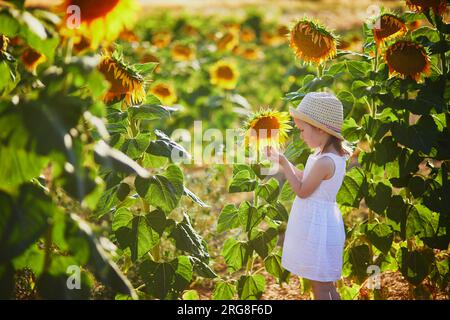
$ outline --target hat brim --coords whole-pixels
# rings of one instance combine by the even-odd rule
[[[311,118],[295,109],[291,107],[290,108],[290,113],[293,118],[296,118],[304,121],[314,126],[319,128],[333,136],[334,136],[341,140],[345,140],[343,136],[340,134],[327,127],[321,123]]]

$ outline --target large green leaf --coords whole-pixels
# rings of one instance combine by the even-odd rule
[[[184,192],[183,181],[183,175],[180,169],[175,165],[171,165],[167,167],[166,172],[162,175],[155,175],[147,179],[139,177],[135,178],[135,184],[136,190],[141,197],[146,199],[148,203],[166,212],[169,212],[176,208],[180,199]]]
[[[264,260],[270,252],[271,253],[277,242],[278,238],[278,231],[274,228],[270,228],[263,232],[258,231],[252,234],[252,238],[249,242],[249,246]]]
[[[220,281],[216,283],[212,296],[212,300],[232,300],[234,297],[236,293],[235,286],[227,282]]]
[[[189,284],[192,278],[193,272],[193,267],[188,257],[184,256],[180,256],[169,262],[164,262],[160,263],[149,260],[146,260],[141,263],[139,267],[139,273],[144,280],[146,285],[145,288],[148,293],[159,299],[173,299],[178,297],[181,293]]]
[[[417,203],[416,205],[410,207],[406,224],[406,235],[407,239],[412,238],[416,235],[420,237],[433,237],[437,231],[439,220],[439,215],[426,207]]]
[[[392,191],[391,187],[379,181],[375,188],[373,184],[370,184],[368,190],[368,194],[365,198],[367,206],[374,211],[380,214],[385,210],[389,203],[391,198]]]
[[[219,217],[217,225],[217,232],[221,233],[222,232],[235,228],[239,227],[239,218],[238,214],[239,212],[235,205],[233,204],[227,204],[222,210]]]
[[[419,285],[431,271],[432,264],[434,260],[434,255],[431,249],[419,251],[415,250],[410,252],[407,248],[401,247],[397,254],[397,259],[400,267],[400,271],[407,281],[415,285]]]
[[[393,240],[393,232],[390,226],[386,224],[382,223],[376,223],[372,224],[368,224],[366,234],[371,243],[381,251],[386,254],[391,247]]]
[[[184,212],[184,218],[182,222],[177,224],[172,231],[171,235],[175,240],[177,248],[190,253],[204,261],[209,259],[209,255],[207,250],[206,243],[192,226],[188,215]]]
[[[348,172],[344,178],[342,185],[337,195],[336,199],[339,204],[351,206],[357,208],[359,207],[359,204],[367,188],[367,184],[365,179],[365,175],[362,169],[355,167]]]
[[[256,179],[254,177],[254,172],[253,174],[249,171],[245,170],[241,170],[243,171],[239,171],[236,175],[234,175],[230,184],[228,190],[231,193],[244,192],[249,192],[255,190],[257,183]]]
[[[171,139],[165,134],[161,131],[155,129],[155,133],[158,139],[150,142],[149,146],[146,150],[147,153],[158,156],[166,157],[170,159],[175,162],[175,160],[181,160],[190,159],[191,156],[188,151],[182,146],[175,142]]]
[[[255,192],[257,196],[265,200],[269,203],[276,201],[280,192],[279,184],[278,182],[275,178],[271,178],[266,182],[258,185]]]
[[[244,275],[239,278],[237,286],[239,296],[241,300],[255,300],[260,299],[264,291],[266,283],[264,276],[257,274],[246,276]]]
[[[222,254],[227,264],[229,270],[232,272],[238,271],[240,269],[247,263],[250,252],[249,251],[248,244],[244,242],[238,241],[231,237],[226,240],[223,247],[221,254]]]
[[[57,210],[49,197],[45,195],[43,191],[34,185],[28,184],[23,184],[20,188],[17,198],[11,198],[7,193],[0,192],[0,209],[2,213],[0,217],[0,263],[9,261],[23,252],[43,234],[47,229],[51,218],[56,210]]]
[[[264,211],[260,210],[253,206],[247,201],[244,202],[240,204],[238,215],[240,224],[244,229],[247,233],[248,232],[254,228],[262,221],[264,217],[263,215]]]
[[[158,232],[152,229],[147,216],[138,215],[134,216],[129,210],[120,210],[118,215],[115,216],[113,224],[116,227],[115,234],[120,246],[124,249],[129,247],[131,254],[131,259],[135,261],[140,258],[158,243],[160,238]],[[127,221],[129,221],[126,226],[120,226]]]
[[[277,278],[279,284],[286,282],[289,275],[289,272],[282,267],[281,262],[281,258],[279,254],[270,254],[265,258],[264,263],[267,272]]]

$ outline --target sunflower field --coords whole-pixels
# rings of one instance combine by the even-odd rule
[[[309,91],[333,91],[344,105],[344,124],[342,133],[352,150],[344,180],[336,199],[345,221],[346,241],[342,279],[336,284],[342,299],[355,300],[384,299],[450,299],[450,85],[450,30],[448,1],[396,0],[397,6],[381,10],[351,30],[333,30],[314,17],[300,14],[296,19],[268,19],[261,8],[246,9],[245,15],[198,15],[167,10],[143,12],[138,0],[85,0],[39,1],[31,6],[24,0],[0,1],[0,299],[181,299],[185,300],[310,299],[312,284],[285,271],[281,265],[282,244],[290,209],[295,195],[283,175],[266,173],[269,164],[260,152],[266,144],[278,146],[292,164],[302,171],[311,150],[303,143],[287,109],[298,104]],[[245,161],[235,161],[235,151],[227,148],[233,138],[244,151]],[[252,131],[277,129],[280,135],[260,137]],[[401,285],[401,294],[392,289]]]

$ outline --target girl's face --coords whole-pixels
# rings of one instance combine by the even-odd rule
[[[296,124],[300,131],[300,138],[311,148],[315,148],[319,147],[322,143],[324,136],[325,132],[313,126],[302,120],[295,118],[294,119],[294,120]]]

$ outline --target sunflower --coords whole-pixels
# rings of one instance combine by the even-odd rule
[[[132,30],[124,29],[119,35],[119,39],[128,42],[139,42],[139,38],[138,37]]]
[[[172,38],[172,36],[170,32],[168,31],[160,31],[153,34],[151,41],[153,45],[160,49],[167,47],[171,42]]]
[[[104,102],[108,104],[114,103],[123,100],[122,108],[123,107],[134,105],[142,103],[145,99],[146,95],[145,88],[147,81],[145,77],[136,71],[134,67],[126,64],[123,60],[122,55],[117,52],[110,54],[105,52],[102,56],[98,68],[105,78],[111,85],[104,97]]]
[[[238,80],[239,74],[236,67],[233,63],[225,61],[219,61],[212,66],[209,71],[211,79],[211,84],[216,85],[224,89],[228,89],[230,90],[235,88]]]
[[[136,16],[139,7],[137,0],[111,0],[107,1],[101,0],[64,0],[58,10],[66,15],[62,21],[61,30],[62,35],[68,38],[76,37],[81,35],[90,38],[92,48],[97,48],[100,43],[104,41],[110,42],[116,40],[122,30],[131,28]],[[69,6],[78,6],[80,9],[80,25],[73,28],[67,26],[73,22],[73,12],[67,10]]]
[[[278,41],[277,36],[269,32],[264,31],[262,32],[261,33],[261,42],[266,45],[269,46],[274,46],[278,44]]]
[[[244,27],[240,33],[240,37],[241,41],[246,42],[250,42],[254,40],[255,38],[255,32],[250,28],[246,27],[245,29]]]
[[[400,37],[406,33],[407,29],[405,24],[403,20],[399,18],[392,14],[386,13],[377,18],[377,22],[379,23],[378,27],[373,28],[373,34],[375,42],[378,47],[383,46],[386,41]]]
[[[189,36],[191,36],[193,37],[198,35],[199,33],[198,29],[193,26],[189,24],[185,24],[184,26],[183,24],[182,31],[183,33]]]
[[[256,47],[247,47],[241,50],[240,50],[239,54],[243,57],[248,60],[257,60],[263,57],[263,53]]]
[[[140,62],[141,63],[146,63],[151,62],[156,63],[158,64],[155,69],[154,72],[156,73],[160,73],[161,69],[160,65],[160,61],[159,58],[155,55],[151,53],[146,53],[141,57]]]
[[[150,91],[153,95],[157,97],[164,105],[168,105],[168,106],[172,105],[176,102],[177,98],[177,96],[175,90],[171,85],[163,83],[159,83],[151,88]]]
[[[187,45],[181,44],[176,44],[172,47],[171,51],[172,57],[175,61],[189,61],[194,59],[195,57],[195,53],[192,47]]]
[[[31,73],[35,74],[36,72],[37,67],[42,63],[46,61],[47,59],[44,55],[35,50],[31,48],[27,48],[23,53],[20,58],[26,69],[28,71]]]
[[[410,77],[416,81],[419,81],[421,73],[428,74],[430,69],[430,59],[425,49],[422,45],[411,41],[401,40],[392,45],[386,50],[385,57],[386,62],[389,68],[389,74],[398,74],[404,78]]]
[[[436,15],[441,15],[446,12],[447,2],[446,0],[406,0],[406,4],[410,9],[420,13],[426,12],[431,8]]]
[[[336,54],[336,45],[337,41],[336,37],[329,31],[315,22],[305,19],[304,19],[297,22],[291,30],[290,35],[290,45],[298,57],[306,62],[311,62],[319,64],[328,59],[333,58]]]
[[[224,25],[225,28],[229,31],[233,33],[235,33],[239,32],[241,27],[239,23],[235,22],[225,22]]]
[[[274,111],[269,108],[258,111],[256,114],[250,116],[246,121],[244,125],[245,137],[245,141],[244,143],[245,147],[250,146],[255,146],[258,153],[265,147],[270,145],[273,146],[278,147],[286,142],[288,135],[288,131],[293,128],[289,124],[290,118],[287,112]]]
[[[232,51],[238,44],[238,38],[235,32],[226,32],[224,35],[217,40],[216,44],[219,51]]]
[[[84,36],[81,36],[76,38],[74,43],[73,48],[76,53],[80,54],[86,50],[90,49],[92,47],[90,39]]]

